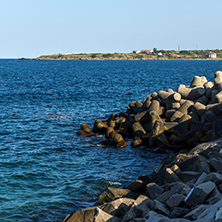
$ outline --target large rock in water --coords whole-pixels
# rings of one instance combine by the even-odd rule
[[[93,207],[91,208],[87,208],[82,210],[76,211],[73,215],[69,216],[68,215],[64,221],[65,222],[93,222],[91,221],[98,222],[120,222],[121,220],[120,218],[112,216],[113,215],[108,214],[97,207]]]
[[[125,196],[130,196],[130,194],[132,194],[130,190],[128,189],[122,189],[109,187],[105,189],[99,196],[99,204],[104,204],[102,203],[110,202],[118,198],[127,197]]]

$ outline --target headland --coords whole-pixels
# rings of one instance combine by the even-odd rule
[[[183,50],[179,51],[169,50],[141,50],[143,51],[136,50],[138,51],[134,51],[131,53],[81,53],[65,54],[57,53],[59,54],[46,55],[42,55],[36,58],[20,58],[20,60],[221,60],[222,58],[222,50]]]

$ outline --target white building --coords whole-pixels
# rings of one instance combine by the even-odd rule
[[[140,50],[135,50],[132,52],[137,54],[141,52]]]
[[[211,51],[207,53],[206,52],[205,57],[210,58],[216,58],[217,56],[218,55],[214,52],[211,52]]]

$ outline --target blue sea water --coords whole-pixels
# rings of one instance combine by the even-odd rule
[[[128,104],[132,101],[143,100],[152,92],[171,88],[175,90],[180,83],[189,85],[195,75],[206,76],[209,81],[213,81],[215,71],[222,70],[222,61],[34,61],[0,60],[0,221],[62,221],[67,214],[78,209],[91,206],[96,202],[96,198],[100,192],[108,186],[121,187],[131,182],[141,175],[151,173],[164,157],[164,155],[151,153],[147,148],[136,148],[129,147],[121,149],[111,147],[105,148],[96,145],[103,137],[82,138],[75,134],[82,123],[87,123],[92,127],[94,120],[107,118],[111,113],[126,111]]]

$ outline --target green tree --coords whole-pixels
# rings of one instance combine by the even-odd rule
[[[156,53],[157,52],[157,48],[153,48],[153,52]]]

